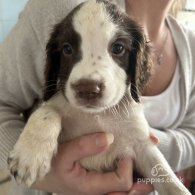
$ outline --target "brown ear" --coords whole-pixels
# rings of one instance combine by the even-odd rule
[[[143,33],[140,27],[140,30],[133,32],[133,40],[134,38],[132,45],[133,51],[130,51],[129,59],[130,67],[133,63],[133,69],[131,66],[130,79],[131,77],[131,95],[133,99],[137,102],[139,102],[139,96],[143,91],[150,78],[151,74],[151,67],[150,50],[149,46]]]
[[[140,44],[140,49],[138,53],[137,54],[137,58],[136,75],[136,83],[138,90],[141,96],[143,92],[150,79],[152,71],[152,64],[150,48],[148,43],[145,38],[146,37],[143,37],[143,41]]]
[[[43,95],[43,100],[46,101],[52,97],[57,91],[57,82],[60,65],[60,53],[58,50],[58,42],[57,38],[58,34],[58,27],[56,27],[51,35],[46,47],[46,57],[45,76],[45,81]]]

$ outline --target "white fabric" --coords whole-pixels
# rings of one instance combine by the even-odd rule
[[[176,69],[171,82],[167,89],[161,93],[157,95],[153,96],[142,96],[141,99],[142,104],[144,109],[144,113],[147,120],[151,127],[153,127],[159,129],[168,128],[172,125],[179,115],[179,113],[181,105],[181,101],[179,89],[180,75],[180,69],[179,64],[177,64]],[[152,193],[149,194],[151,195],[158,195],[157,191]]]
[[[173,125],[175,120],[178,118],[181,107],[181,101],[179,89],[180,76],[179,65],[177,64],[175,72],[171,82],[167,89],[161,93],[157,95],[153,96],[143,96],[141,97],[141,101],[143,105],[144,111],[145,116],[151,127],[159,129],[168,128],[169,128]]]

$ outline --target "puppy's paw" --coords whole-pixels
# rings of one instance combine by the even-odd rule
[[[54,150],[49,149],[49,147],[41,145],[40,147],[36,145],[30,148],[18,143],[11,152],[8,159],[8,163],[10,171],[13,176],[18,184],[21,184],[26,186],[29,187],[36,181],[41,180],[49,171],[52,158],[55,152]]]

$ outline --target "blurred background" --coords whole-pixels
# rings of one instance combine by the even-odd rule
[[[10,30],[15,24],[17,21],[18,16],[20,12],[24,7],[26,3],[29,0],[0,0],[0,42],[2,42]]]
[[[179,19],[183,24],[192,29],[195,31],[195,0],[186,0],[186,4],[184,10],[179,13],[177,19],[178,17],[178,21]]]

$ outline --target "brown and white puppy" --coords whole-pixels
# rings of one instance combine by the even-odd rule
[[[56,25],[47,46],[47,61],[45,75],[46,75],[44,97],[44,102],[30,117],[22,133],[13,150],[10,154],[9,163],[10,170],[15,176],[17,182],[27,184],[29,187],[34,182],[44,177],[49,171],[52,158],[56,153],[58,144],[72,139],[79,136],[99,131],[105,131],[114,134],[114,141],[109,150],[93,156],[86,158],[81,161],[82,165],[88,169],[100,171],[111,170],[115,169],[115,162],[119,159],[125,157],[131,157],[135,162],[137,170],[147,178],[151,179],[158,179],[153,183],[157,191],[162,195],[188,195],[190,194],[177,178],[160,152],[150,139],[149,132],[149,126],[143,114],[142,108],[139,101],[139,94],[146,84],[150,76],[149,50],[141,28],[132,20],[119,10],[116,6],[105,0],[90,0],[79,5],[64,19],[60,23]],[[160,178],[163,183],[159,182]]]

